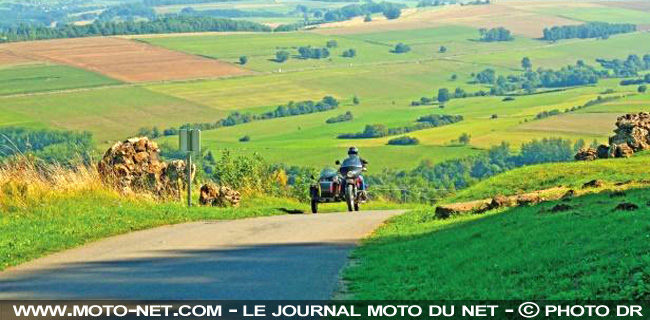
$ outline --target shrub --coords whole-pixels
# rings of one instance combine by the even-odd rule
[[[250,136],[247,135],[242,137],[239,140],[239,142],[249,142],[251,140]]]
[[[403,136],[401,137],[395,138],[388,141],[388,145],[415,145],[419,144],[419,140],[416,138],[407,136]]]
[[[282,63],[288,60],[290,56],[290,53],[286,51],[282,50],[277,52],[276,53],[276,57],[275,61],[281,63]]]
[[[244,65],[247,64],[248,60],[248,57],[246,56],[241,56],[240,55],[239,60],[240,65]]]
[[[394,47],[393,52],[396,53],[405,53],[410,51],[411,50],[410,46],[407,45],[403,43],[399,43]]]

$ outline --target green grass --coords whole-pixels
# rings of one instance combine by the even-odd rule
[[[96,73],[61,65],[24,65],[5,68],[0,68],[0,95],[22,94],[58,90],[84,88],[115,84],[121,83],[117,80],[111,79]]]
[[[395,218],[379,230],[357,250],[353,253],[354,265],[344,272],[344,278],[348,283],[349,293],[353,299],[376,300],[481,300],[536,299],[569,300],[596,299],[605,300],[628,299],[640,300],[648,298],[650,292],[646,283],[650,273],[647,239],[650,232],[650,209],[646,204],[650,199],[649,189],[627,190],[625,197],[611,197],[608,192],[583,196],[564,203],[573,207],[569,211],[553,213],[549,210],[559,202],[546,203],[531,207],[521,207],[499,212],[442,220],[435,220],[432,210],[420,210]],[[641,209],[630,212],[612,210],[623,201],[637,204]]]
[[[191,121],[207,117],[213,118],[224,116],[225,112],[177,98],[157,93],[138,87],[102,89],[97,90],[50,94],[37,96],[25,96],[0,99],[0,111],[4,116],[0,120],[0,126],[8,126],[49,127],[84,131],[91,131],[98,142],[102,143],[106,140],[119,140],[136,134],[139,128],[144,127],[158,126],[162,128],[179,125]]]
[[[179,202],[175,203],[163,203],[121,196],[114,192],[102,190],[68,192],[47,196],[40,199],[31,199],[28,207],[24,208],[16,207],[0,208],[0,270],[34,259],[47,254],[75,247],[110,236],[159,226],[199,220],[227,220],[274,215],[285,214],[281,209],[309,211],[308,205],[294,200],[262,196],[244,197],[241,208],[227,208],[197,207],[189,209]],[[375,200],[362,208],[367,209],[377,209],[398,208],[398,205]],[[344,211],[344,204],[328,204],[320,207],[321,212]]]
[[[632,181],[644,180],[647,173],[647,167],[650,163],[650,155],[643,153],[628,159],[601,159],[596,161],[584,162],[552,163],[525,167],[509,171],[478,183],[471,187],[461,191],[456,195],[444,200],[448,203],[475,200],[488,198],[498,195],[511,195],[555,187],[560,185],[571,188],[579,188],[585,183],[594,179],[598,179],[610,184]]]

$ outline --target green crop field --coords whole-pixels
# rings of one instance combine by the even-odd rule
[[[216,117],[222,115],[220,111],[183,100],[160,94],[141,88],[117,88],[54,94],[0,98],[0,109],[3,115],[1,125],[40,127],[49,127],[93,132],[98,142],[119,140],[136,134],[139,128],[155,123],[161,126],[175,126],[191,120],[206,116]]]
[[[84,88],[116,84],[121,82],[108,78],[102,75],[83,70],[61,65],[35,65],[31,64],[27,65],[0,68],[0,95],[22,94],[29,93],[67,89]]]
[[[493,96],[453,99],[442,108],[437,104],[413,107],[410,103],[423,97],[434,97],[441,87],[453,92],[457,87],[469,92],[489,90],[488,86],[472,83],[472,74],[491,67],[500,75],[521,74],[521,60],[525,55],[532,60],[534,67],[559,68],[580,60],[597,67],[596,58],[625,58],[630,54],[644,55],[650,52],[650,34],[641,32],[614,36],[606,40],[565,40],[553,43],[521,37],[505,42],[480,43],[478,28],[454,25],[434,25],[427,27],[417,24],[412,28],[384,28],[371,32],[341,32],[337,36],[307,31],[279,33],[240,33],[143,37],[140,41],[175,50],[237,63],[241,55],[250,58],[244,67],[257,72],[251,75],[221,79],[138,84],[112,88],[93,87],[117,83],[88,72],[60,66],[32,65],[0,69],[0,80],[8,83],[0,89],[0,95],[72,88],[88,88],[82,91],[45,93],[38,96],[8,97],[0,99],[1,125],[22,125],[92,131],[99,142],[105,143],[135,134],[142,127],[164,129],[194,122],[210,123],[225,117],[232,112],[261,113],[292,101],[319,100],[328,94],[342,101],[340,108],[326,112],[260,121],[204,132],[204,146],[214,150],[230,149],[246,153],[258,153],[271,161],[290,164],[319,166],[329,164],[351,145],[361,147],[378,168],[412,168],[425,159],[434,162],[470,155],[505,141],[516,147],[525,142],[546,137],[605,141],[611,130],[613,120],[622,113],[644,111],[648,95],[636,93],[636,86],[619,86],[619,79],[602,80],[596,85],[517,97],[512,102]],[[414,124],[418,117],[431,114],[461,115],[465,120],[452,125],[408,133],[421,141],[419,146],[387,146],[390,137],[372,139],[337,139],[338,134],[360,132],[369,124],[383,124],[391,128]],[[534,120],[538,113],[556,109],[561,111],[585,104],[610,88],[615,95],[631,95],[626,98],[541,120]],[[328,40],[336,40],[338,45],[328,59],[299,59],[297,49],[301,46],[324,47]],[[326,125],[326,120],[348,111],[353,113],[354,121]],[[273,61],[277,50],[289,50],[293,56],[284,64]],[[600,6],[565,8],[567,16],[577,9],[584,14],[594,13]],[[411,52],[398,54],[390,51],[398,42],[411,46]],[[464,133],[471,135],[470,145],[459,147],[456,140]],[[356,48],[358,56],[352,58],[341,58],[342,50]],[[263,1],[237,4],[243,6],[277,7]],[[160,138],[165,143],[176,144],[176,137]],[[639,11],[611,8],[617,14]],[[544,5],[530,10],[548,10],[552,5]],[[359,106],[351,103],[355,95],[361,100]],[[250,136],[250,142],[238,142],[244,136]],[[229,6],[226,2],[205,6]],[[440,45],[446,47],[446,52],[439,52]]]

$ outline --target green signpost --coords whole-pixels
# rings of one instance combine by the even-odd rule
[[[187,178],[187,199],[188,207],[192,207],[191,193],[192,171],[192,153],[200,152],[201,148],[201,130],[197,129],[180,129],[179,132],[179,148],[182,152],[186,152],[187,156],[186,166]]]

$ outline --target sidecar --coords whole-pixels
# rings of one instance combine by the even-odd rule
[[[318,203],[340,202],[344,200],[341,193],[341,183],[342,179],[339,175],[337,170],[330,168],[325,168],[321,173],[318,178],[310,187],[311,205],[312,213],[318,213]]]

